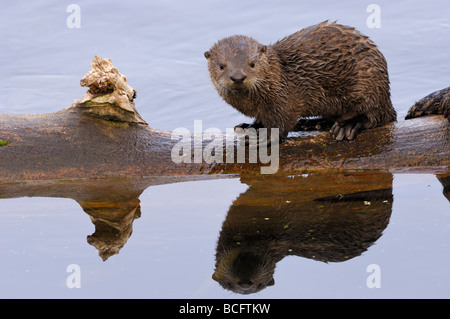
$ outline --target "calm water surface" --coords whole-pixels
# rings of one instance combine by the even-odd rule
[[[357,182],[343,178],[336,186],[325,189],[310,187],[313,176],[296,176],[286,180],[249,180],[239,177],[197,181],[145,183],[130,193],[121,189],[113,200],[110,190],[73,191],[68,185],[45,190],[0,188],[0,297],[59,298],[243,298],[236,288],[244,266],[249,269],[262,260],[271,260],[270,273],[258,277],[264,284],[259,292],[244,295],[248,298],[344,298],[450,297],[450,203],[443,193],[443,182],[428,174],[381,174],[359,191],[349,187]],[[381,10],[381,28],[369,28],[366,23],[368,1],[349,1],[344,4],[333,1],[195,1],[130,1],[121,3],[77,1],[81,9],[81,29],[69,29],[66,24],[68,3],[53,1],[19,1],[4,3],[0,12],[0,79],[0,113],[41,113],[57,111],[83,96],[86,89],[79,87],[79,81],[88,70],[94,54],[110,59],[137,92],[136,106],[143,118],[154,128],[170,130],[180,127],[192,129],[194,120],[203,120],[203,128],[217,127],[222,130],[247,120],[219,99],[210,82],[203,53],[219,38],[233,34],[246,34],[264,43],[271,43],[306,26],[328,19],[356,27],[376,42],[388,61],[394,105],[401,120],[415,100],[450,84],[450,67],[447,62],[450,49],[450,7],[447,1],[376,1]],[[212,278],[217,264],[238,259],[233,276],[222,277],[222,285]],[[67,266],[77,264],[81,272],[81,289],[69,289]],[[380,288],[369,288],[370,284],[370,265],[378,266]],[[268,247],[269,255],[260,256],[258,246]]]
[[[145,120],[154,128],[172,130],[178,127],[193,127],[193,120],[203,120],[204,127],[217,127],[223,130],[246,119],[220,100],[210,81],[203,53],[217,40],[228,35],[243,34],[251,36],[263,43],[271,43],[302,28],[329,19],[353,26],[373,39],[387,59],[392,87],[392,99],[400,118],[404,118],[408,109],[415,101],[436,90],[447,87],[450,82],[450,67],[447,62],[450,49],[450,6],[447,0],[425,1],[377,1],[381,11],[381,28],[368,28],[366,21],[370,14],[365,10],[373,1],[348,1],[344,3],[329,0],[309,1],[240,1],[236,0],[222,1],[183,1],[179,0],[163,1],[152,0],[121,2],[99,1],[76,1],[81,10],[81,27],[70,29],[66,25],[68,3],[53,1],[16,1],[2,4],[0,15],[0,36],[2,43],[0,54],[0,76],[2,83],[0,90],[0,113],[41,113],[55,111],[72,104],[74,100],[82,97],[86,89],[79,86],[79,81],[89,69],[92,58],[96,55],[111,59],[120,72],[126,75],[129,83],[137,92],[136,107]]]
[[[308,175],[272,178],[233,178],[164,184],[164,180],[145,188],[147,181],[135,187],[116,180],[116,188],[97,186],[86,189],[83,182],[58,182],[54,185],[42,187],[19,185],[0,188],[5,195],[15,196],[25,195],[57,197],[10,198],[0,199],[0,244],[1,250],[0,297],[55,298],[242,298],[244,291],[228,286],[248,277],[268,279],[258,292],[244,295],[249,298],[450,298],[450,227],[449,178],[438,180],[434,175],[392,174],[370,174],[364,178],[357,175]],[[74,263],[79,266],[81,288],[68,288],[67,279],[71,274],[66,268]],[[212,279],[218,263],[226,264],[229,256],[233,262],[228,262],[229,282]],[[253,269],[255,260],[264,261],[272,272],[262,277],[257,269],[249,275],[242,269]],[[370,288],[371,265],[378,267],[378,288]],[[335,181],[319,188],[316,182],[328,178]],[[446,198],[441,190],[446,182]]]

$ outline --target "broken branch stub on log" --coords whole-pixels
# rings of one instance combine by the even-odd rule
[[[136,96],[136,92],[132,87],[128,85],[126,77],[120,73],[113,65],[111,59],[105,59],[95,56],[92,62],[90,71],[81,79],[80,83],[82,87],[90,87],[82,99],[76,100],[74,104],[80,107],[86,108],[86,111],[92,114],[106,119],[118,121],[146,124],[135,108],[134,99]]]
[[[223,161],[209,162],[204,155],[201,162],[194,161],[195,139],[189,137],[190,148],[181,164],[173,160],[172,152],[179,141],[178,137],[173,139],[170,132],[157,130],[148,126],[138,113],[134,104],[135,90],[128,85],[125,77],[112,65],[111,60],[94,57],[90,70],[81,81],[81,85],[90,87],[84,97],[61,111],[49,114],[25,115],[0,114],[0,140],[5,141],[0,148],[0,182],[35,180],[184,175],[217,174],[260,174],[262,167],[272,165],[259,161],[253,163],[248,160],[248,148],[244,162],[237,162],[237,155],[232,162],[227,162],[227,152],[235,152],[241,145],[234,139],[225,139],[223,150]],[[276,174],[293,174],[311,171],[344,170],[379,170],[401,172],[424,172],[445,174],[449,172],[450,162],[450,126],[448,121],[441,116],[429,116],[390,124],[361,132],[356,140],[351,142],[333,140],[327,132],[302,133],[280,145]],[[207,148],[211,149],[210,140],[201,140],[202,155]]]

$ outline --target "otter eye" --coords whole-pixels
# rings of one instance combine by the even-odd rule
[[[250,65],[251,68],[254,68],[255,67],[255,63],[253,62],[251,62]]]
[[[225,67],[225,65],[224,64],[220,64],[219,66],[222,71]]]

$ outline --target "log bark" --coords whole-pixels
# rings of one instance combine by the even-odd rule
[[[174,163],[171,157],[171,151],[178,141],[171,139],[170,132],[159,131],[142,124],[107,121],[85,113],[78,107],[72,107],[56,113],[41,115],[0,115],[0,139],[7,141],[8,145],[0,147],[0,181],[40,180],[47,179],[66,179],[176,175],[260,173],[260,168],[269,165],[258,163],[179,163]],[[318,133],[292,138],[280,146],[278,174],[290,174],[321,170],[354,170],[369,169],[416,172],[444,173],[450,168],[450,127],[447,121],[439,116],[431,116],[400,122],[360,133],[356,141],[350,142],[340,142],[332,140],[327,132]],[[204,140],[203,147],[209,144]]]
[[[147,125],[138,114],[134,106],[135,91],[127,86],[125,77],[109,66],[105,66],[101,61],[94,59],[92,67],[98,69],[96,73],[91,70],[82,81],[82,85],[91,85],[84,98],[75,101],[73,105],[56,113],[31,115],[0,114],[0,140],[4,141],[0,147],[0,182],[35,180],[101,178],[182,175],[215,174],[261,174],[261,168],[274,164],[275,157],[271,163],[250,163],[248,158],[242,163],[226,161],[226,155],[236,151],[241,145],[235,141],[225,144],[223,163],[211,162],[206,157],[199,163],[195,163],[195,149],[190,150],[183,163],[174,163],[172,152],[180,140],[171,138],[171,132],[156,130]],[[275,166],[277,174],[293,174],[311,171],[376,169],[394,172],[427,172],[436,174],[448,172],[450,165],[450,126],[448,121],[441,116],[428,116],[390,124],[385,126],[361,132],[356,140],[351,142],[333,141],[327,132],[301,133],[282,144],[279,149],[279,163]],[[202,149],[210,145],[210,141],[202,140]],[[97,81],[93,76],[97,74]]]

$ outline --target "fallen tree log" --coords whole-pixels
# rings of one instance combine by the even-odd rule
[[[279,155],[268,163],[259,160],[255,163],[249,162],[248,152],[244,162],[228,161],[227,154],[235,153],[241,145],[238,141],[225,138],[223,160],[212,162],[206,155],[198,161],[195,157],[200,147],[200,154],[205,155],[210,148],[212,140],[205,140],[201,134],[188,140],[191,150],[183,149],[184,157],[179,164],[174,158],[174,154],[179,158],[179,136],[173,139],[171,132],[157,130],[149,127],[138,113],[133,101],[137,93],[127,85],[126,78],[113,67],[110,60],[96,57],[93,62],[91,71],[82,79],[81,84],[90,87],[84,98],[74,101],[72,106],[55,113],[32,115],[0,114],[0,138],[3,142],[0,147],[0,182],[36,180],[152,176],[175,175],[260,173],[262,167],[273,166],[271,173],[286,174],[304,173],[308,171],[377,169],[395,172],[428,172],[436,174],[448,172],[450,165],[450,126],[448,121],[441,116],[432,116],[402,121],[362,132],[354,142],[333,141],[327,132],[303,133],[289,139],[279,147]]]

